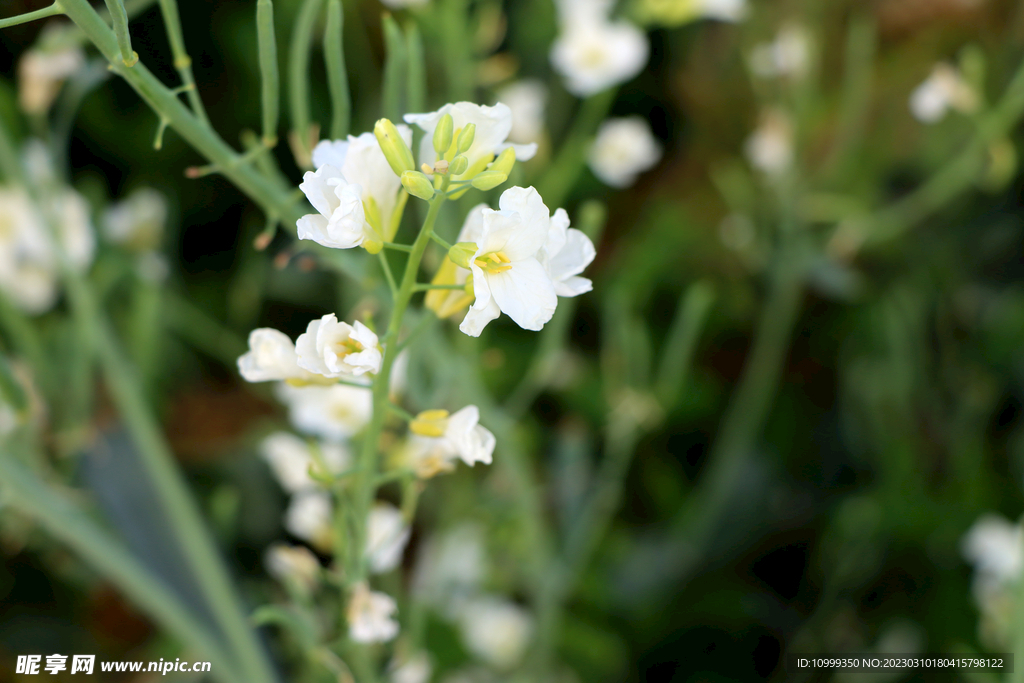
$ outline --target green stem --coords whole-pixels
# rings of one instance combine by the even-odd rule
[[[557,207],[562,205],[575,184],[586,162],[587,149],[591,139],[600,123],[604,120],[618,92],[616,88],[611,88],[584,100],[570,128],[571,132],[548,169],[538,182],[540,193],[548,207]]]
[[[415,419],[413,415],[404,409],[397,405],[389,402],[387,407],[389,411],[407,421],[411,421]]]
[[[405,253],[411,252],[411,246],[407,245],[390,242],[383,242],[383,248],[398,251],[407,252]]]
[[[384,117],[394,120],[400,120],[404,108],[403,103],[403,93],[408,83],[406,78],[407,66],[406,59],[407,47],[401,31],[393,17],[389,14],[384,16],[382,24],[386,47],[386,57],[382,88],[382,100],[381,109]]]
[[[432,233],[430,237],[438,244],[443,247],[447,252],[453,247],[448,242],[436,234]]]
[[[413,245],[392,310],[387,331],[383,340],[384,353],[381,368],[373,382],[373,412],[370,423],[363,438],[362,449],[358,466],[361,472],[360,481],[355,494],[355,548],[364,548],[366,543],[366,520],[375,495],[374,482],[377,476],[379,442],[386,414],[389,408],[389,380],[391,369],[398,352],[398,337],[405,312],[414,293],[419,267],[439,212],[445,198],[442,193],[432,199],[423,225]],[[356,552],[351,571],[352,581],[357,583],[366,577],[366,566],[362,553]]]
[[[331,138],[341,139],[348,135],[351,115],[351,102],[344,56],[343,43],[344,18],[340,0],[328,0],[324,45],[324,55],[332,106]]]
[[[182,605],[181,600],[90,518],[70,503],[66,495],[58,495],[43,484],[30,470],[7,454],[0,454],[0,480],[5,502],[37,522],[52,535],[79,555],[99,573],[113,582],[135,604],[184,644],[212,662],[212,675],[226,683],[241,683],[246,680],[235,661],[223,649],[219,638]]]
[[[291,123],[295,144],[307,158],[311,152],[309,134],[310,117],[309,108],[309,65],[313,34],[317,15],[322,5],[323,0],[304,0],[292,31],[289,52],[289,94]]]
[[[209,127],[210,123],[200,96],[196,87],[191,64],[191,59],[186,50],[184,43],[182,27],[177,5],[177,0],[160,0],[159,4],[172,54],[174,67],[178,72],[188,97],[191,110],[201,123]]]
[[[256,9],[259,63],[261,78],[262,119],[263,129],[263,144],[270,149],[277,144],[277,131],[279,120],[279,76],[276,37],[274,26],[274,13],[272,0],[258,0]]]
[[[410,112],[420,112],[424,110],[426,101],[426,89],[425,58],[422,37],[418,27],[415,22],[409,21],[406,27],[407,78],[406,109]]]
[[[214,165],[233,183],[265,211],[277,215],[294,228],[294,222],[303,214],[292,195],[292,189],[268,178],[251,166],[237,163],[238,154],[178,100],[174,92],[166,87],[141,63],[128,70],[118,63],[119,49],[114,34],[86,0],[61,0],[65,12],[111,63],[113,69],[164,119],[191,145]]]
[[[418,292],[434,290],[464,290],[467,286],[458,284],[439,284],[421,283],[415,285],[414,290]]]
[[[398,291],[396,283],[390,267],[390,265],[385,254],[383,251],[378,252],[378,256],[393,299],[397,296]]]
[[[8,18],[0,19],[0,29],[14,26],[40,19],[63,14],[63,10],[56,1],[54,4],[42,9]]]
[[[113,28],[119,48],[121,60],[125,67],[131,68],[138,62],[138,56],[132,49],[129,31],[127,14],[122,0],[104,0],[111,16]]]

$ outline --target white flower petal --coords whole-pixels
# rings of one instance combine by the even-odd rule
[[[501,310],[522,328],[535,331],[542,329],[543,325],[552,318],[557,304],[557,299],[553,284],[541,264],[535,259],[531,258],[513,263],[511,270],[500,273],[487,275],[491,295]]]
[[[473,337],[479,337],[483,330],[489,322],[500,317],[501,310],[496,302],[492,299],[488,298],[487,302],[483,305],[479,307],[475,305],[468,310],[464,319],[459,328],[463,333]]]

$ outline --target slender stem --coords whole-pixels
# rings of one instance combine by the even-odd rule
[[[393,403],[389,402],[387,408],[391,412],[407,421],[411,421],[415,419],[415,416],[399,406]]]
[[[407,71],[406,44],[401,31],[393,17],[389,14],[384,16],[382,24],[386,47],[386,57],[382,88],[382,100],[381,109],[384,116],[393,120],[400,120],[403,110],[403,96],[407,83],[406,75]]]
[[[8,18],[0,19],[0,29],[15,26],[32,21],[57,15],[64,14],[60,4],[56,2],[54,4],[42,9]]]
[[[291,124],[295,144],[307,158],[311,152],[309,136],[310,115],[309,110],[309,64],[313,33],[317,15],[324,0],[304,0],[292,31],[289,52],[289,95]]]
[[[188,97],[191,110],[201,123],[210,126],[209,120],[195,83],[192,67],[192,61],[185,48],[182,27],[177,5],[177,0],[160,0],[159,4],[165,26],[165,30],[171,47],[174,67],[178,72]]]
[[[611,88],[584,100],[570,128],[570,133],[550,166],[538,182],[538,187],[547,205],[555,207],[562,205],[575,184],[585,164],[588,143],[600,124],[605,118],[617,94],[617,89]]]
[[[270,149],[277,144],[277,131],[279,120],[279,76],[276,37],[274,26],[274,13],[272,0],[258,0],[256,9],[259,62],[261,77],[261,87],[263,136],[263,144]]]
[[[292,196],[292,189],[268,178],[251,166],[235,164],[238,154],[182,104],[171,90],[166,87],[141,63],[128,70],[118,63],[119,50],[114,34],[86,0],[60,0],[66,13],[111,63],[113,70],[125,79],[128,84],[190,144],[211,162],[219,167],[222,173],[264,210],[281,216],[282,221],[294,228],[294,221],[301,217],[302,211]]]
[[[398,291],[397,286],[385,253],[383,250],[377,253],[393,299],[397,296]]]
[[[415,285],[414,290],[418,292],[434,290],[465,290],[466,286],[458,284],[442,284],[420,283]]]
[[[328,0],[324,45],[324,55],[332,106],[331,138],[336,139],[344,138],[349,132],[351,113],[351,102],[343,46],[344,17],[340,0]]]
[[[411,112],[420,112],[424,110],[426,105],[426,87],[425,58],[422,37],[416,22],[410,21],[406,27],[407,78],[406,103],[406,109]]]
[[[113,28],[119,46],[122,63],[129,68],[133,67],[138,61],[138,56],[132,49],[128,25],[128,17],[122,0],[104,0],[111,16]]]
[[[431,233],[430,237],[433,240],[447,251],[451,249],[452,245],[438,235]]]
[[[398,354],[404,350],[421,334],[434,323],[437,319],[435,315],[428,311],[424,311],[419,322],[413,328],[411,332],[400,343],[398,347]]]
[[[377,475],[379,441],[389,403],[389,380],[391,369],[398,352],[398,337],[405,312],[413,295],[420,264],[439,212],[444,200],[442,193],[432,199],[423,225],[413,245],[392,310],[387,331],[383,340],[384,354],[380,371],[373,380],[373,414],[363,440],[359,466],[361,473],[355,496],[355,548],[364,548],[366,543],[366,520],[375,495],[374,481]],[[362,554],[357,552],[352,563],[356,565],[350,569],[354,584],[366,578],[366,564]]]
[[[155,577],[129,552],[69,501],[67,496],[58,494],[47,487],[28,469],[9,455],[0,453],[0,480],[5,502],[38,523],[51,534],[78,554],[99,573],[113,582],[135,604],[189,647],[212,662],[212,675],[226,683],[240,683],[246,679],[236,663],[223,648],[221,640],[187,609],[162,581]]]
[[[383,248],[398,251],[407,252],[405,253],[411,252],[412,248],[410,245],[406,245],[397,243],[389,242],[383,242]]]

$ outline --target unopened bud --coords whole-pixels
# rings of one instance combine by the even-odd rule
[[[507,175],[498,171],[484,171],[473,178],[471,182],[472,186],[481,190],[489,190],[494,188],[503,183],[507,180]]]
[[[463,154],[469,150],[472,145],[475,138],[475,131],[476,127],[474,123],[469,123],[462,129],[458,138],[456,154]]]
[[[374,255],[380,252],[383,248],[383,242],[376,240],[367,238],[362,242],[361,246],[370,254]]]
[[[449,169],[450,174],[454,176],[461,175],[467,171],[469,164],[467,157],[463,155],[458,155],[450,162]]]
[[[434,194],[434,187],[430,180],[422,173],[415,171],[405,171],[401,176],[401,182],[404,188],[412,195],[425,200],[429,200],[433,198]]]
[[[451,114],[445,114],[441,118],[436,127],[433,136],[433,146],[435,151],[439,157],[444,157],[451,145],[453,137],[454,127],[454,123]]]
[[[409,147],[401,136],[395,125],[389,119],[379,119],[375,125],[374,133],[385,157],[393,171],[399,176],[408,171],[412,171],[415,167],[413,156]]]
[[[459,242],[450,248],[448,254],[451,261],[462,268],[469,269],[470,267],[469,263],[478,250],[477,244],[472,242]]]
[[[434,170],[432,166],[424,162],[422,163],[420,168],[423,173],[429,176],[433,174]]]
[[[506,174],[506,176],[510,173],[516,162],[516,154],[514,148],[508,147],[499,155],[495,161],[490,164],[489,170],[496,171]]]

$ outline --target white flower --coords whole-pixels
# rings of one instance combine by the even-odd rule
[[[479,336],[485,326],[503,312],[524,329],[538,331],[553,315],[557,302],[554,284],[537,258],[548,237],[551,214],[534,188],[513,187],[504,192],[499,201],[499,211],[483,210],[483,227],[477,250],[471,262],[475,300],[459,329],[471,336]]]
[[[297,364],[303,369],[330,378],[353,376],[379,372],[383,360],[377,335],[359,321],[351,325],[337,320],[335,314],[326,314],[321,319],[312,321],[308,324],[306,332],[299,336],[296,342]]]
[[[949,64],[941,63],[934,67],[929,77],[914,90],[910,97],[910,109],[915,118],[926,124],[936,123],[944,118],[949,108],[963,113],[970,113],[978,107],[978,97],[974,91],[963,79],[959,72]]]
[[[298,538],[310,542],[319,547],[329,547],[331,539],[332,508],[331,499],[327,493],[320,491],[303,491],[293,496],[285,513],[284,526],[289,533]]]
[[[1010,522],[998,515],[990,514],[978,519],[965,536],[962,542],[962,552],[966,560],[974,565],[978,574],[988,580],[1003,584],[1018,581],[1024,566],[1024,543],[1021,526]]]
[[[381,592],[371,591],[365,583],[359,583],[352,591],[346,613],[349,626],[349,637],[355,642],[364,643],[387,642],[398,634],[399,624],[390,617],[397,611],[397,605],[391,597]]]
[[[809,39],[805,30],[801,26],[789,25],[781,29],[773,42],[757,45],[753,50],[750,57],[750,67],[754,74],[764,78],[787,77],[799,78],[807,72],[810,54]]]
[[[746,142],[745,151],[750,163],[756,168],[769,175],[779,175],[789,168],[793,160],[793,151],[792,130],[788,117],[780,111],[770,109],[763,117],[760,125]]]
[[[526,143],[537,142],[543,134],[545,122],[545,111],[548,94],[544,83],[536,79],[525,79],[503,87],[498,93],[498,99],[509,107],[512,117],[512,127],[507,138],[514,143]]]
[[[396,568],[401,561],[402,554],[411,534],[411,530],[400,510],[385,502],[378,502],[369,513],[367,520],[367,542],[365,553],[372,573],[384,573]]]
[[[25,191],[20,188],[0,188],[0,289],[15,305],[29,313],[35,314],[44,312],[53,306],[57,298],[58,262],[53,240],[43,215],[38,211]],[[84,270],[91,263],[95,249],[95,238],[89,215],[89,206],[81,196],[72,189],[64,189],[46,198],[54,218],[60,246],[72,267]]]
[[[736,22],[741,20],[747,16],[747,0],[695,0],[701,15],[707,18],[728,22]]]
[[[247,382],[257,382],[291,380],[308,381],[316,379],[315,375],[299,367],[295,346],[287,335],[275,329],[269,328],[258,328],[251,331],[248,339],[249,351],[240,357],[237,362],[240,374]]]
[[[406,458],[409,466],[416,470],[420,478],[428,478],[454,469],[453,459],[460,458],[470,467],[479,462],[490,465],[496,442],[494,435],[479,424],[479,409],[471,404],[451,415],[445,410],[431,410],[420,413],[410,424],[411,436],[406,446]]]
[[[468,651],[490,665],[500,669],[509,669],[519,663],[526,651],[533,629],[533,621],[528,612],[516,604],[494,597],[482,597],[471,601],[463,608],[460,623],[462,637]]]
[[[305,440],[289,432],[275,432],[264,439],[260,446],[261,455],[271,468],[276,478],[284,490],[290,493],[295,493],[316,488],[317,484],[309,475],[309,468],[315,462],[312,456],[310,446]],[[350,465],[352,458],[346,446],[341,444],[321,443],[319,449],[324,463],[332,474],[340,474]]]
[[[76,46],[53,50],[28,49],[19,60],[18,71],[19,103],[23,111],[30,114],[42,114],[46,112],[56,97],[64,80],[81,68],[86,61],[82,49]]]
[[[561,207],[551,216],[548,238],[538,257],[553,282],[557,296],[572,297],[592,291],[592,282],[587,278],[579,277],[580,273],[595,259],[596,251],[592,241],[582,231],[569,227],[570,221],[567,213]]]
[[[390,683],[429,683],[433,670],[429,656],[421,651],[402,661],[394,660],[390,667]]]
[[[380,242],[390,238],[393,226],[392,221],[402,183],[390,167],[373,133],[364,133],[357,137],[349,136],[346,140],[322,141],[313,149],[312,158],[316,172],[305,172],[300,188],[318,213],[305,215],[297,222],[298,238],[312,240],[324,246],[343,249],[357,247],[368,241]],[[408,145],[412,140],[412,132],[407,126],[398,126],[400,133]]]
[[[144,251],[155,249],[159,244],[167,218],[168,210],[166,198],[153,188],[143,187],[134,191],[123,200],[110,206],[103,214],[102,222],[105,237],[112,242],[136,251]]]
[[[278,397],[289,406],[289,418],[298,431],[318,436],[334,442],[344,440],[360,431],[368,422],[372,414],[372,391],[368,388],[364,389],[347,385],[315,386],[297,387],[281,383],[277,388]]]
[[[566,80],[566,88],[576,96],[587,97],[630,80],[642,71],[647,62],[649,51],[648,39],[641,29],[626,21],[611,21],[608,17],[609,3],[603,1],[583,0],[571,0],[560,4],[560,18],[561,32],[551,48],[550,58],[553,66]]]
[[[443,437],[455,452],[467,465],[472,466],[477,462],[491,464],[492,456],[496,443],[494,435],[488,430],[479,424],[479,409],[474,405],[469,405],[451,415],[447,419]]]
[[[483,541],[484,531],[479,525],[467,522],[427,540],[417,563],[413,581],[413,589],[418,599],[428,602],[450,619],[455,619],[461,613],[462,607],[469,598],[477,593],[487,572],[487,559]]]
[[[588,162],[595,175],[606,184],[618,188],[624,188],[633,184],[639,174],[653,167],[660,160],[662,152],[659,144],[654,137],[646,120],[638,116],[624,118],[608,119],[601,124],[594,142],[588,154]]]
[[[287,583],[291,582],[310,592],[314,589],[321,571],[321,565],[316,556],[307,547],[280,543],[275,543],[268,548],[264,557],[264,563],[269,574],[282,583]]]
[[[467,102],[449,103],[432,113],[406,114],[404,118],[406,122],[417,125],[425,132],[420,147],[420,161],[433,166],[436,155],[432,143],[433,133],[440,119],[447,113],[452,116],[455,131],[460,131],[470,122],[476,126],[473,143],[465,154],[469,163],[467,171],[460,177],[471,177],[479,172],[498,154],[508,147],[513,147],[518,161],[528,161],[536,152],[536,144],[520,145],[507,142],[513,127],[512,110],[500,101],[492,107]]]

